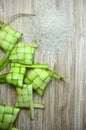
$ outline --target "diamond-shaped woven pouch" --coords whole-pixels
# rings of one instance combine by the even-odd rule
[[[34,109],[33,96],[33,89],[32,85],[29,85],[23,84],[23,87],[22,88],[16,87],[16,107],[23,108],[30,108],[30,110],[31,118],[34,119]]]
[[[23,64],[29,64],[27,65],[32,64],[34,56],[34,51],[36,46],[37,48],[37,44],[33,42],[31,43],[33,44],[19,43],[17,44],[11,53],[10,57],[8,58],[13,62],[15,62]]]
[[[28,84],[32,84],[32,85],[34,89],[39,95],[43,95],[45,88],[46,90],[47,85],[51,79],[53,74],[53,73],[47,70],[43,69],[34,69],[30,70],[30,71],[26,76],[24,80],[25,83]]]
[[[22,67],[21,64],[17,63],[11,63],[11,66],[9,71],[6,77],[6,79],[7,83],[8,83],[19,86],[20,87],[22,87],[23,83],[23,79],[26,71],[26,69],[23,65]]]
[[[23,87],[22,88],[18,87],[16,87],[16,106],[18,107],[29,108],[30,104],[30,102],[33,102],[33,94],[32,85],[29,85],[23,84]]]
[[[12,130],[13,125],[16,119],[20,109],[19,108],[11,107],[13,106],[4,105],[0,105],[0,130]]]
[[[6,51],[8,51],[9,49],[9,51],[13,49],[13,48],[20,38],[22,34],[18,32],[9,26],[5,24],[0,28],[0,47],[1,47]]]

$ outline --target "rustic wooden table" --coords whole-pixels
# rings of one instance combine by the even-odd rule
[[[57,54],[53,53],[52,54],[45,51],[39,52],[41,51],[36,51],[36,54],[35,59],[41,62],[42,63],[48,63],[52,68],[54,61],[56,64],[56,71],[62,75],[66,81],[66,85],[64,87],[63,83],[57,81],[57,80],[53,79],[49,86],[46,90],[45,94],[41,97],[35,94],[34,100],[45,103],[45,109],[43,110],[36,109],[35,112],[35,120],[30,120],[29,112],[28,110],[24,110],[22,109],[15,124],[15,126],[21,130],[86,130],[86,91],[85,93],[86,85],[86,47],[85,43],[86,39],[85,33],[86,35],[86,0],[0,0],[0,16],[1,14],[0,18],[6,22],[13,15],[19,13],[35,13],[35,10],[39,4],[48,5],[48,4],[55,5],[58,7],[56,8],[66,9],[67,12],[69,12],[72,21],[74,25],[74,36],[71,41],[69,39],[69,44]],[[11,87],[11,85],[7,85],[3,84],[5,85],[0,85],[0,103],[11,105],[15,105],[15,87]],[[26,23],[28,22],[26,17],[16,19],[9,25],[11,26],[19,31],[24,33],[24,35],[22,39],[22,41],[28,42],[29,40],[27,30],[28,27]],[[3,53],[2,50],[0,54],[2,58]],[[3,71],[5,71],[9,68],[7,68]]]

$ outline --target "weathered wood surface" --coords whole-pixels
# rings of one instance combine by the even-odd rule
[[[42,97],[35,95],[34,100],[36,100],[45,104],[45,109],[43,110],[35,110],[35,120],[30,120],[29,114],[29,110],[21,110],[21,111],[15,124],[15,126],[21,130],[86,130],[86,77],[86,35],[85,37],[86,31],[86,0],[0,0],[0,8],[2,8],[2,16],[0,16],[0,18],[6,22],[9,17],[17,13],[26,13],[35,12],[35,10],[40,3],[44,5],[52,4],[57,6],[57,8],[65,9],[69,13],[71,17],[71,21],[73,22],[75,31],[74,32],[74,36],[71,42],[69,40],[69,44],[57,54],[54,53],[52,54],[42,51],[44,52],[37,51],[36,54],[35,59],[41,62],[42,63],[46,63],[50,64],[50,67],[52,67],[55,61],[56,65],[56,71],[60,73],[65,79],[67,84],[65,86],[61,83],[54,79],[52,81],[46,91],[43,97]],[[15,88],[4,84],[5,85],[0,85],[0,103],[12,105],[16,104],[15,103]],[[18,18],[10,24],[13,27],[19,31],[24,33],[25,34],[22,39],[23,41],[28,42],[29,38],[28,39],[27,28],[28,28],[25,23],[26,21],[27,23],[27,18]],[[2,52],[0,52],[0,56],[2,57]],[[6,67],[5,72],[7,69]]]

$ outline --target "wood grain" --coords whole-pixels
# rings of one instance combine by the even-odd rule
[[[39,52],[41,51],[36,51],[36,54],[35,59],[41,62],[42,63],[48,63],[52,68],[55,62],[56,65],[56,71],[62,75],[65,79],[66,83],[65,87],[64,84],[54,79],[53,79],[46,90],[45,94],[41,97],[35,94],[34,99],[35,100],[41,102],[43,102],[46,106],[44,110],[40,110],[36,109],[35,112],[35,120],[30,120],[29,111],[27,110],[21,110],[21,111],[15,124],[15,126],[21,130],[86,130],[86,77],[86,43],[85,45],[86,39],[86,0],[0,0],[0,7],[2,11],[0,18],[6,22],[7,22],[8,18],[17,13],[31,13],[35,12],[36,9],[39,4],[46,5],[54,5],[58,7],[56,8],[64,9],[68,12],[71,18],[71,20],[74,26],[74,35],[73,37],[65,47],[65,48],[61,50],[58,54],[56,53],[50,53],[45,51]],[[11,105],[15,105],[15,89],[12,85],[0,85],[0,103]],[[22,39],[23,41],[28,42],[29,40],[27,30],[26,21],[27,23],[27,18],[18,18],[10,24],[13,27],[19,31],[24,33],[24,35]],[[1,50],[0,54],[1,58],[3,56],[3,52]],[[4,72],[9,68],[7,68],[2,72]]]

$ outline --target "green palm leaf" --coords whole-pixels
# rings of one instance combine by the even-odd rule
[[[10,58],[11,62],[15,62],[23,64],[25,64],[29,65],[33,63],[34,53],[35,47],[37,47],[37,44],[34,42],[30,43],[32,44],[19,43],[16,45],[11,54],[9,60]]]
[[[22,34],[18,32],[9,26],[5,24],[0,28],[0,47],[2,47],[5,51],[9,51],[13,49],[13,48],[20,38]]]
[[[23,65],[22,67],[19,63],[11,63],[11,66],[9,72],[7,74],[6,78],[6,82],[11,84],[16,85],[20,87],[22,87],[23,83],[23,79],[26,71],[26,69]]]
[[[43,93],[45,89],[47,86],[47,85],[51,79],[52,77],[52,72],[47,71],[44,69],[34,69],[30,70],[30,71],[25,77],[24,82],[27,84],[32,84],[32,85],[34,89],[39,95],[43,95]]]
[[[18,108],[17,108],[10,106],[4,105],[0,105],[0,130],[12,130],[13,125],[16,119],[20,109]]]
[[[20,38],[22,34],[18,32],[6,24],[2,24],[4,25],[0,28],[0,47],[4,49],[6,52],[5,56],[1,59],[0,64],[0,71],[4,69],[6,65],[7,66],[9,62],[9,57],[11,53],[11,52],[15,45],[18,41]]]
[[[54,70],[44,69],[31,69],[27,75],[25,76],[24,81],[25,83],[29,85],[29,84],[33,84],[32,85],[34,89],[39,95],[43,95],[44,92],[48,84],[52,78],[53,77],[58,79],[59,80],[60,80],[64,82],[63,78],[58,74],[53,71]]]
[[[23,87],[22,88],[18,87],[16,87],[16,107],[23,108],[29,108],[30,110],[31,119],[34,119],[34,108],[44,108],[44,104],[34,102],[33,99],[33,89],[32,85],[29,85],[23,84]]]

